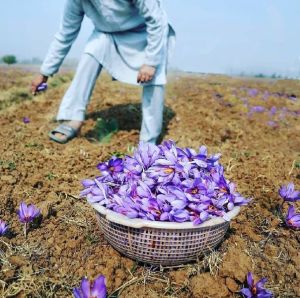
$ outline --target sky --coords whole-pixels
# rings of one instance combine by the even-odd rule
[[[177,33],[177,39],[176,50],[171,61],[171,65],[182,70],[209,73],[227,73],[232,74],[247,73],[256,74],[260,73],[269,74],[275,73],[287,76],[300,76],[300,0],[164,0],[163,2],[169,18]],[[49,1],[41,0],[10,0],[2,2],[0,13],[0,56],[7,54],[15,54],[19,60],[35,57],[44,58],[53,36],[58,29],[65,0],[53,0]],[[67,58],[79,58],[86,42],[93,28],[90,21],[85,19],[79,36]]]

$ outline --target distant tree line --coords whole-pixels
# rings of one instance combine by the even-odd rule
[[[287,75],[283,75],[275,73],[271,74],[257,73],[247,73],[243,72],[237,75],[244,77],[248,77],[263,78],[280,79],[288,79],[300,77],[300,72],[298,76],[296,75],[292,77]]]
[[[17,63],[17,59],[16,56],[12,55],[6,55],[1,58],[1,59],[4,63],[9,65]]]
[[[43,62],[44,61],[37,57],[33,57],[33,58],[17,60],[16,56],[12,55],[6,55],[2,57],[0,55],[0,64],[4,63],[9,65],[19,63],[17,64],[24,65],[41,65]],[[78,60],[74,58],[69,58],[64,61],[63,66],[68,67],[73,67],[77,66],[78,62]]]

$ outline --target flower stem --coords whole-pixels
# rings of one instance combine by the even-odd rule
[[[24,234],[26,240],[27,238],[27,223],[25,223],[24,226]]]

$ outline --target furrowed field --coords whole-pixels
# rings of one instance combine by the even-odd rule
[[[172,139],[180,146],[198,149],[200,145],[206,145],[210,153],[222,153],[221,163],[226,167],[226,177],[237,183],[238,191],[253,199],[233,221],[224,241],[213,251],[195,263],[175,268],[156,268],[137,263],[119,254],[104,239],[99,229],[94,212],[84,199],[79,199],[82,179],[98,175],[96,165],[115,154],[129,154],[138,142],[140,122],[140,89],[115,82],[105,75],[98,81],[80,137],[65,146],[48,140],[48,131],[56,125],[54,118],[60,101],[72,78],[72,73],[64,72],[49,80],[49,91],[34,98],[27,92],[34,72],[28,70],[2,67],[0,74],[0,218],[8,223],[10,231],[5,237],[0,237],[0,297],[72,297],[72,289],[78,286],[83,275],[93,279],[100,274],[106,275],[109,297],[242,297],[236,293],[244,285],[247,272],[252,271],[257,278],[268,277],[267,288],[273,291],[275,297],[300,297],[300,232],[287,228],[279,212],[280,199],[278,192],[280,185],[292,182],[300,189],[300,82],[295,80],[280,80],[233,78],[223,76],[176,74],[171,74],[166,101],[164,139]],[[41,209],[43,218],[30,229],[26,240],[16,214],[21,201],[34,204]],[[97,142],[96,122],[98,118],[117,120],[119,129],[106,144]],[[24,124],[23,117],[28,117],[31,122]],[[299,213],[300,207],[299,201],[296,205]]]

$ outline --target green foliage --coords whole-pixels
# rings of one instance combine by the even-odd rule
[[[125,153],[118,151],[112,151],[114,152],[110,152],[109,155],[110,157],[114,156],[118,158],[121,158],[125,156]]]
[[[70,81],[72,77],[70,74],[64,74],[66,75],[62,75],[53,77],[49,83],[49,87],[54,88],[58,87]]]
[[[98,118],[96,122],[95,128],[94,130],[96,139],[101,143],[109,143],[112,136],[112,135],[118,131],[118,124],[117,120],[113,118],[111,119],[106,119]]]
[[[7,169],[10,171],[12,171],[16,169],[16,165],[15,162],[8,160],[0,160],[0,168]]]
[[[49,172],[46,176],[47,179],[51,181],[58,177],[58,176],[54,174],[51,172]]]
[[[26,88],[20,88],[14,87],[10,89],[12,90],[7,91],[3,97],[1,97],[0,104],[0,110],[4,109],[12,105],[17,104],[24,101],[24,100],[28,100],[32,99],[32,95],[30,94]]]
[[[100,242],[100,238],[97,234],[93,233],[90,233],[86,235],[86,240],[90,246],[91,245],[92,245]]]
[[[255,75],[254,76],[254,77],[259,78],[266,78],[266,75],[262,73],[260,73]]]
[[[6,55],[2,57],[2,61],[7,64],[8,64],[8,65],[17,63],[17,60],[15,56],[13,55]]]
[[[44,145],[36,142],[31,142],[33,143],[29,143],[25,144],[25,147],[28,148],[37,148],[35,149],[42,150],[44,147]]]
[[[132,155],[133,154],[136,147],[133,145],[129,144],[127,147],[127,151],[129,155]]]

